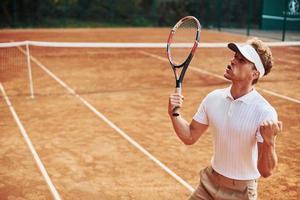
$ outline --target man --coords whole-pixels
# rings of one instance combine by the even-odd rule
[[[194,193],[190,196],[189,200],[204,199],[226,199],[230,200],[239,199],[257,199],[257,179],[261,176],[266,177],[270,176],[277,163],[277,156],[275,150],[275,141],[277,133],[281,131],[281,122],[278,121],[275,109],[255,90],[254,86],[261,77],[267,75],[270,71],[272,67],[272,55],[270,50],[260,39],[254,38],[243,45],[232,43],[228,44],[228,48],[235,53],[230,63],[225,70],[224,77],[232,82],[228,88],[215,90],[207,95],[200,105],[190,124],[180,115],[176,117],[172,115],[173,109],[182,106],[183,98],[180,94],[170,94],[168,111],[175,131],[177,135],[184,144],[189,145],[194,144],[207,129],[209,125],[215,127],[214,136],[214,153],[210,164],[212,165],[200,171],[200,183]]]

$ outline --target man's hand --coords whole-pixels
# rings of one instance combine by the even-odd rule
[[[282,122],[280,121],[276,122],[272,121],[264,121],[260,126],[260,131],[261,135],[263,138],[265,143],[269,145],[273,144],[277,134],[282,131]]]
[[[181,108],[183,103],[184,97],[180,94],[176,93],[172,93],[169,98],[169,101],[168,112],[171,117],[173,113],[173,111],[176,107]]]

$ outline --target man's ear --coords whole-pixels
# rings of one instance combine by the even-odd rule
[[[255,71],[254,69],[253,74],[254,79],[258,79],[259,78],[259,74],[260,74],[256,69]]]

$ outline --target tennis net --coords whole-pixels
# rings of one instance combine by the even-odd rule
[[[74,88],[77,93],[93,93],[99,91],[136,89],[142,85],[149,88],[157,82],[168,85],[173,80],[165,80],[165,76],[162,75],[160,69],[156,72],[152,72],[150,67],[142,68],[143,65],[151,66],[162,61],[164,66],[168,66],[166,55],[165,53],[166,43],[97,43],[51,42],[23,41],[25,42],[20,42],[0,43],[0,82],[6,84],[9,95],[16,96],[30,96],[33,98],[35,94],[39,95],[60,94],[56,89],[50,88],[42,90],[37,85],[47,85],[52,84],[44,80],[45,74],[45,70],[50,70],[55,73],[64,78],[73,77],[69,81],[76,80],[82,83]],[[195,68],[199,67],[199,72],[213,77],[222,81],[223,68],[230,58],[231,52],[227,50],[227,43],[200,43],[199,48],[192,64]],[[275,64],[281,65],[277,73],[286,73],[286,69],[295,68],[299,64],[300,42],[270,42],[268,43],[275,55]],[[284,79],[299,80],[299,73],[295,73]],[[279,75],[269,78],[270,82],[278,80]],[[126,81],[135,82],[137,83],[130,86],[125,86]],[[156,73],[148,76],[147,73]],[[283,59],[283,54],[287,55]],[[186,46],[182,44],[183,49]]]

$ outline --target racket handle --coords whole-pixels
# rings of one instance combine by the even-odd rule
[[[179,107],[175,107],[173,110],[173,114],[172,115],[176,117],[180,115],[179,110],[180,108]],[[181,94],[181,87],[176,87],[175,92],[175,93],[180,94]]]

